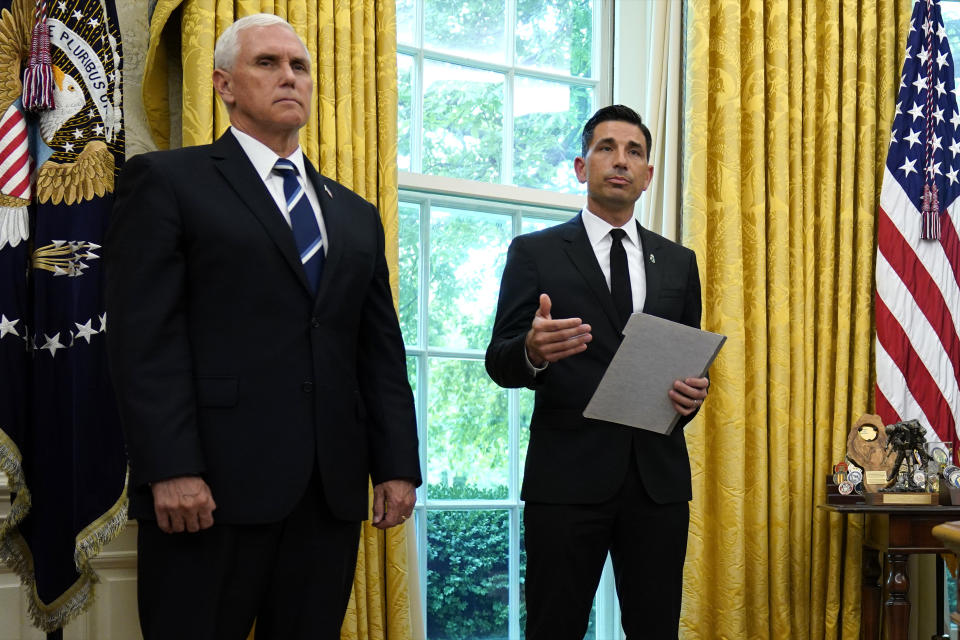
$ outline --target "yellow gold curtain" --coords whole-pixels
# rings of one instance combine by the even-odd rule
[[[846,436],[853,421],[873,407],[873,329],[872,308],[876,210],[912,0],[688,0],[683,243],[697,251],[704,288],[704,328],[730,337],[712,371],[711,399],[698,420],[687,429],[693,469],[694,489],[682,622],[684,638],[857,638],[859,627],[861,518],[831,515],[815,506],[825,501],[825,477],[844,453]]]
[[[182,108],[182,139],[185,146],[209,143],[229,126],[228,115],[212,89],[213,53],[216,39],[235,19],[257,12],[275,13],[291,23],[306,44],[313,62],[315,90],[311,121],[301,130],[301,147],[320,172],[340,182],[378,206],[385,227],[387,255],[395,301],[397,288],[398,197],[396,160],[397,134],[396,24],[394,0],[159,0],[152,15],[150,41],[143,78],[143,101],[153,136],[159,147],[169,146],[171,112]],[[409,556],[407,536],[413,536],[412,524],[382,532],[364,523],[354,587],[341,635],[344,640],[406,639],[413,637],[408,569],[416,560]],[[182,68],[182,104],[171,107],[168,95],[169,55],[178,55]]]

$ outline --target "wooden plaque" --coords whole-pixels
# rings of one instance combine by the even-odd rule
[[[893,467],[897,457],[893,450],[887,451],[887,436],[881,418],[874,414],[864,414],[852,427],[849,434],[847,444],[847,458],[855,465],[864,470],[864,488],[866,492],[875,492],[894,481],[881,483],[873,482],[867,482],[868,478],[876,480],[880,474],[871,472],[883,472],[885,478]]]

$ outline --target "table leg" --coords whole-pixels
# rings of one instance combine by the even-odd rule
[[[881,586],[880,579],[882,571],[879,560],[879,552],[863,546],[862,554],[861,619],[860,636],[861,640],[879,640],[879,630],[878,626],[880,616]]]
[[[909,580],[907,574],[907,555],[899,553],[887,553],[888,572],[887,585],[888,597],[884,609],[884,626],[888,640],[908,640],[909,615],[911,606],[908,597]]]

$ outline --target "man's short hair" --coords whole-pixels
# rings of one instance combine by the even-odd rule
[[[633,124],[640,128],[645,138],[647,160],[651,151],[652,139],[650,131],[642,121],[641,117],[632,108],[622,105],[613,105],[600,108],[584,125],[581,140],[581,157],[585,158],[592,142],[593,134],[596,126],[605,121],[621,121]]]
[[[214,52],[214,68],[230,71],[234,65],[239,51],[239,33],[248,28],[280,25],[286,27],[303,43],[299,36],[291,25],[284,19],[272,14],[260,13],[243,17],[237,20],[226,29],[217,40]],[[304,49],[309,61],[309,52],[304,44]]]

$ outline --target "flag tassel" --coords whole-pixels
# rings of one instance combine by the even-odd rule
[[[922,217],[921,238],[925,240],[939,240],[940,236],[940,211],[938,199],[938,193],[936,185],[925,184],[922,199]]]
[[[52,61],[50,47],[49,33],[47,27],[47,13],[46,0],[37,0],[35,15],[35,21],[32,33],[29,62],[24,72],[23,85],[23,102],[24,108],[33,111],[50,110],[54,108],[53,79]]]

